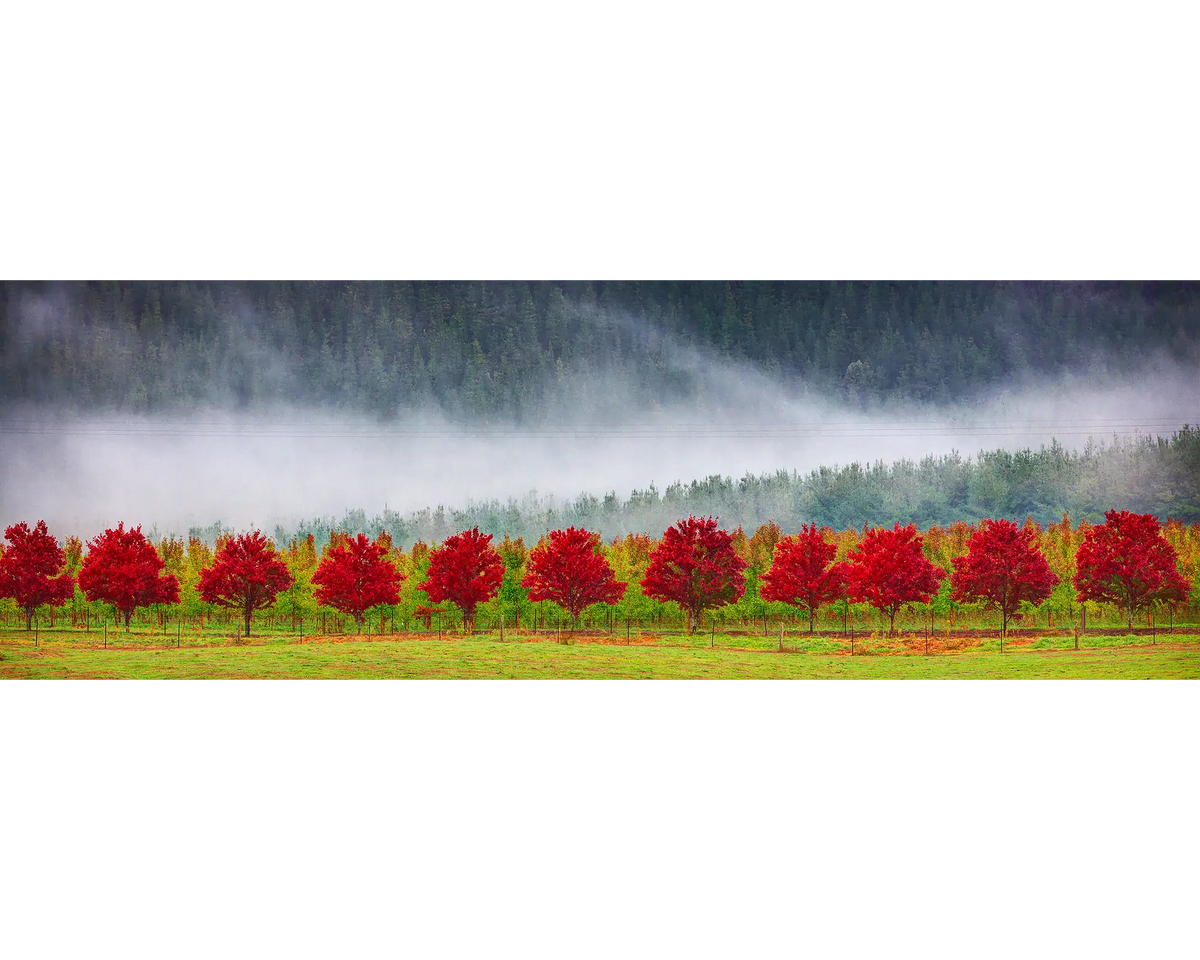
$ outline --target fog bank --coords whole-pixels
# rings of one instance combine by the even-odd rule
[[[61,416],[41,407],[13,410],[0,417],[0,525],[45,519],[60,539],[69,533],[90,537],[119,520],[177,534],[219,519],[226,527],[271,529],[305,518],[362,509],[369,514],[522,497],[532,491],[565,499],[583,493],[627,497],[632,490],[715,475],[740,476],[784,470],[804,473],[817,467],[1001,448],[1013,450],[1057,441],[1070,449],[1115,436],[1168,435],[1185,423],[1200,423],[1200,392],[1194,372],[1165,361],[1124,382],[1093,383],[1064,376],[1055,382],[1013,386],[958,408],[939,408],[897,404],[866,411],[804,388],[786,388],[750,366],[712,361],[693,350],[676,351],[674,371],[686,373],[691,387],[680,401],[649,408],[630,408],[619,377],[580,377],[573,384],[579,403],[565,404],[560,416],[533,424],[464,423],[425,408],[386,422],[317,408],[261,410],[237,414],[217,409],[199,410],[189,417]]]

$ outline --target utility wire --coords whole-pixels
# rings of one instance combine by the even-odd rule
[[[615,426],[596,425],[537,427],[391,427],[383,425],[342,426],[305,422],[286,424],[257,423],[233,424],[210,421],[164,421],[140,424],[117,421],[60,422],[13,418],[0,423],[0,434],[15,436],[53,436],[220,439],[443,440],[475,439],[496,440],[627,440],[713,439],[736,440],[774,439],[967,437],[1141,435],[1177,431],[1184,425],[1179,418],[1068,418],[926,421],[818,421],[725,423],[701,422]],[[1200,423],[1200,415],[1183,421]]]

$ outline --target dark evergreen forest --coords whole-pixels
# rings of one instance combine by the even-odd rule
[[[157,413],[213,403],[243,409],[278,403],[327,406],[388,417],[420,405],[434,405],[455,416],[521,421],[550,417],[570,390],[570,381],[587,374],[616,375],[634,402],[662,402],[688,394],[687,378],[665,361],[666,351],[679,344],[748,362],[784,385],[828,392],[853,405],[870,405],[886,398],[947,403],[962,400],[994,384],[1071,370],[1080,374],[1116,374],[1165,356],[1188,363],[1200,360],[1200,283],[722,282],[91,282],[87,283],[7,283],[0,287],[0,403],[50,403],[75,409]]]

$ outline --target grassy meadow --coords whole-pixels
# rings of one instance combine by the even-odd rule
[[[850,640],[840,635],[795,633],[782,638],[750,633],[661,634],[636,632],[627,640],[620,633],[582,632],[559,642],[557,635],[508,632],[502,642],[495,633],[303,637],[288,633],[269,633],[243,638],[234,635],[110,630],[107,635],[71,629],[38,631],[37,637],[20,629],[0,630],[0,678],[878,678],[1086,678],[1139,679],[1200,677],[1200,633],[1193,631],[1158,635],[1086,634],[1076,638],[1064,632],[1010,638],[1001,653],[999,636],[906,634],[892,639],[878,633]]]

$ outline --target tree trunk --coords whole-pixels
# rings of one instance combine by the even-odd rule
[[[811,635],[814,632],[815,614],[815,609],[810,607],[809,611],[810,615],[810,621],[809,626]]]
[[[25,612],[26,612],[27,626],[27,632],[32,630],[33,608],[32,606],[27,606]]]
[[[363,614],[356,612],[355,616],[356,628],[356,633],[361,635],[363,623]]]
[[[127,631],[129,630],[131,617],[132,616],[133,608],[123,611],[124,620],[124,624]]]
[[[251,634],[251,624],[253,612],[252,608],[248,608],[245,612],[245,637],[248,638]]]

